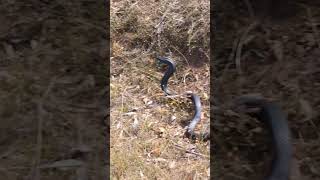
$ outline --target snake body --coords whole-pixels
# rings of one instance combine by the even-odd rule
[[[186,136],[191,138],[193,139],[197,136],[194,130],[201,118],[201,104],[200,97],[197,95],[193,93],[186,93],[187,97],[191,98],[194,105],[195,112],[194,115],[187,128],[186,135]],[[161,81],[161,88],[165,93],[167,95],[171,95],[173,94],[168,91],[168,81],[171,76],[172,76],[176,69],[176,65],[174,61],[168,58],[158,57],[157,56],[157,60],[161,63],[168,65],[168,68],[165,73]],[[202,139],[205,140],[209,139],[208,138],[208,133],[206,134],[204,134]]]
[[[190,123],[187,128],[186,135],[192,137],[193,139],[195,135],[194,130],[198,122],[200,121],[201,117],[201,106],[200,97],[197,95],[192,93],[188,94],[191,96],[192,101],[194,105],[195,112],[193,117]]]
[[[172,95],[172,93],[168,91],[168,84],[167,86],[169,78],[172,76],[176,69],[176,65],[175,62],[168,58],[161,57],[157,57],[157,60],[159,60],[159,62],[164,64],[168,65],[168,68],[163,77],[161,81],[161,88],[165,93],[167,95]]]
[[[271,171],[265,180],[289,180],[291,157],[292,153],[292,149],[290,141],[290,132],[287,120],[284,114],[281,109],[276,103],[270,102],[260,98],[244,96],[238,99],[237,102],[238,105],[244,105],[248,107],[257,107],[262,109],[256,114],[261,121],[266,124],[269,129],[272,136],[272,143],[274,154],[271,166]]]

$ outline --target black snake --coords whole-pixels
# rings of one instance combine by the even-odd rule
[[[235,104],[239,106],[242,105],[246,106],[246,108],[260,108],[260,111],[256,114],[259,119],[267,125],[271,133],[272,137],[272,142],[274,153],[270,172],[266,179],[267,180],[287,180],[289,179],[292,150],[290,139],[290,132],[287,120],[284,114],[281,109],[276,103],[270,102],[262,98],[251,96],[242,96],[237,99]],[[197,124],[201,118],[201,106],[200,97],[193,93],[187,93],[187,97],[191,98],[193,102],[195,109],[195,113],[193,118],[189,124],[186,133],[187,137],[191,137],[193,139],[197,136],[207,141],[210,137],[210,133],[206,133],[201,135],[197,135],[194,131]],[[167,58],[158,57],[159,62],[163,63],[168,65],[168,68],[163,77],[161,81],[161,87],[166,95],[173,95],[170,92],[169,94],[167,84],[169,79],[176,69],[176,64],[171,59]]]
[[[168,68],[165,73],[161,81],[161,88],[165,93],[167,95],[172,95],[172,93],[168,91],[168,84],[167,86],[169,78],[171,77],[176,70],[176,66],[175,62],[168,58],[158,57],[157,58],[161,64],[162,63],[168,65]]]
[[[195,133],[194,130],[201,118],[201,104],[200,97],[197,95],[193,93],[187,92],[185,95],[189,98],[191,98],[194,105],[195,112],[193,117],[188,126],[185,135],[190,138],[193,139],[198,138],[204,140],[208,140],[209,138],[209,133],[199,134]],[[161,88],[165,93],[167,95],[173,95],[173,93],[169,92],[168,89],[168,81],[171,76],[172,76],[176,69],[176,63],[170,59],[168,58],[161,57],[157,57],[157,60],[161,63],[168,65],[168,67],[161,81]]]
[[[266,124],[272,136],[272,143],[274,154],[271,166],[271,171],[265,180],[288,180],[290,173],[290,169],[292,150],[290,139],[290,132],[287,120],[284,114],[281,109],[276,103],[267,101],[265,99],[252,96],[242,96],[236,100],[236,105],[244,105],[246,109],[251,108],[260,108],[260,111],[256,114],[259,120]]]

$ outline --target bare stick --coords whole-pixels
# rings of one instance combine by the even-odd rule
[[[42,142],[43,138],[42,137],[43,121],[43,117],[45,113],[44,109],[43,108],[43,103],[48,96],[55,82],[56,77],[53,77],[50,82],[46,90],[37,104],[38,118],[38,123],[37,142],[37,146],[36,157],[34,163],[34,169],[35,173],[33,175],[33,179],[38,180],[40,179],[40,171],[39,167],[41,158],[42,146]]]
[[[187,153],[192,154],[206,158],[211,158],[209,156],[199,153],[193,152],[189,150],[188,149],[181,146],[177,144],[173,143],[174,146],[178,149],[186,152]]]
[[[259,24],[257,23],[259,22],[255,21],[254,22],[250,24],[248,28],[247,28],[243,34],[240,39],[236,53],[235,61],[237,70],[239,74],[242,74],[241,65],[241,58],[242,48],[244,44],[244,43],[246,40],[246,38],[249,32],[253,29]]]

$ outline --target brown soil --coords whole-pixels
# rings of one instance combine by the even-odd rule
[[[14,180],[31,179],[53,180],[58,179],[101,179],[105,177],[107,166],[106,155],[104,150],[105,140],[106,124],[103,119],[106,111],[105,94],[106,85],[105,44],[106,40],[105,19],[105,11],[103,3],[93,3],[86,1],[3,1],[0,6],[1,17],[0,40],[0,83],[0,179]]]
[[[244,33],[254,22],[250,16],[244,1],[232,1],[218,4],[215,25],[216,25],[214,61],[214,87],[213,102],[214,120],[212,132],[213,140],[214,167],[213,174],[215,178],[228,180],[239,179],[261,179],[268,171],[271,159],[270,144],[270,136],[262,123],[248,116],[233,112],[230,107],[234,98],[242,94],[255,93],[273,99],[279,103],[288,116],[289,125],[292,133],[292,141],[294,149],[294,159],[292,163],[292,175],[291,180],[302,179],[320,179],[320,135],[319,131],[320,123],[320,115],[318,111],[320,104],[319,94],[320,90],[320,60],[320,40],[319,27],[320,17],[319,4],[301,1],[295,5],[292,12],[282,18],[278,18],[269,11],[264,14],[265,20],[259,15],[259,20],[264,20],[262,24],[254,26],[241,41],[243,45],[238,61],[240,65],[236,63],[237,59],[233,55],[234,44],[242,37]]]

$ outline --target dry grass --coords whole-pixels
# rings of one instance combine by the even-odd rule
[[[209,19],[209,1],[205,0],[198,1],[190,0],[183,1],[179,0],[169,1],[145,1],[141,0],[133,3],[127,0],[122,1],[115,1],[111,2],[111,24],[112,38],[119,41],[123,40],[133,47],[142,46],[159,50],[166,50],[175,46],[182,49],[186,48],[190,49],[195,48],[201,48],[208,53],[209,49],[209,34],[210,30]]]
[[[160,81],[164,73],[157,68],[154,58],[154,54],[169,55],[177,62],[177,71],[169,82],[169,88],[174,91],[180,93],[190,90],[197,93],[201,98],[203,106],[203,115],[197,131],[208,131],[209,127],[209,65],[206,64],[209,51],[209,1],[187,1],[178,0],[174,1],[115,1],[111,2],[111,30],[112,46],[111,69],[111,124],[111,177],[117,179],[186,179],[190,178],[201,179],[209,179],[209,143],[199,142],[193,142],[183,137],[185,125],[192,118],[193,112],[191,100],[180,98],[168,99],[160,89]],[[203,58],[199,57],[193,65],[188,52],[202,54]],[[194,65],[202,64],[196,68]]]

